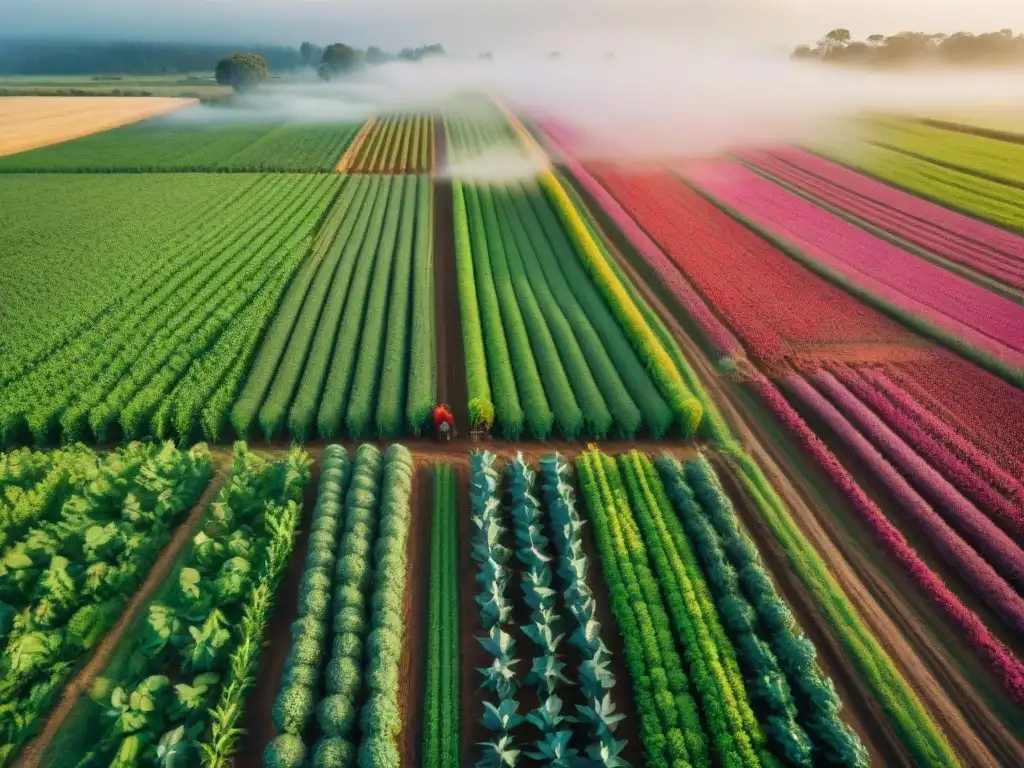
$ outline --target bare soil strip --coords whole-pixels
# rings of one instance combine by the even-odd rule
[[[371,116],[364,124],[356,136],[352,141],[335,166],[335,171],[340,173],[347,172],[369,134],[372,130],[376,122],[376,118]]]
[[[152,97],[49,97],[26,96],[22,97],[7,97],[0,99],[0,157],[77,138],[167,113],[195,103],[196,99]]]
[[[316,504],[322,455],[322,449],[311,469],[311,478],[304,491],[301,527],[282,580],[276,595],[273,612],[264,635],[264,647],[260,657],[257,679],[247,698],[241,726],[247,734],[236,757],[236,766],[254,767],[262,765],[263,753],[267,744],[277,733],[272,721],[272,707],[280,686],[286,659],[292,643],[291,625],[298,617],[299,593],[303,577],[313,512]]]
[[[402,732],[399,743],[401,766],[416,766],[420,764],[421,733],[425,680],[429,602],[431,525],[433,514],[433,482],[429,464],[421,463],[415,460],[415,474],[411,504],[411,520],[407,550],[406,586],[403,613],[404,637],[399,673],[399,709]]]
[[[106,668],[119,643],[142,609],[171,572],[179,555],[190,540],[206,508],[214,498],[226,478],[225,469],[215,455],[215,476],[188,515],[177,527],[171,539],[161,552],[142,585],[126,605],[121,616],[95,648],[90,659],[65,686],[57,703],[50,713],[43,730],[26,744],[16,764],[17,768],[38,768],[41,759],[53,738],[57,735],[81,695],[86,694],[93,680]]]
[[[437,371],[437,396],[439,401],[449,404],[452,409],[458,438],[469,438],[468,399],[455,254],[452,189],[451,180],[436,178],[434,182],[434,258],[436,359]],[[438,119],[435,133],[438,168],[447,164],[447,151],[443,123]]]
[[[955,661],[935,645],[935,632],[950,634],[942,619],[928,626],[906,601],[914,599],[912,587],[905,580],[897,584],[886,579],[881,569],[888,556],[865,539],[862,525],[849,529],[839,524],[833,510],[843,508],[848,517],[854,514],[835,493],[826,501],[808,492],[805,473],[807,462],[780,449],[787,436],[760,427],[756,413],[730,382],[723,380],[678,321],[684,310],[673,303],[671,312],[632,265],[631,260],[618,252],[615,256],[668,327],[738,438],[765,472],[805,536],[828,565],[833,577],[929,712],[965,763],[973,766],[1024,765],[1024,748],[1018,738],[979,700],[973,682],[962,674]],[[867,711],[849,720],[871,752],[883,755],[887,764],[902,752],[902,746],[893,737],[885,720]],[[860,687],[858,671],[843,653],[831,664],[822,665],[849,706],[872,699],[870,691],[843,690],[844,679]],[[832,636],[832,628],[816,613],[799,616],[802,628],[811,636]],[[789,576],[788,568],[781,562],[771,569],[774,577]],[[819,625],[812,634],[808,623]]]

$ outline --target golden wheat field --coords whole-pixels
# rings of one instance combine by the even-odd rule
[[[28,96],[0,98],[0,156],[7,155],[80,137],[176,110],[195,102],[196,99],[155,97],[47,97]]]

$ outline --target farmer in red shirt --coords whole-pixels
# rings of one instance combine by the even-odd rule
[[[441,403],[435,408],[433,414],[433,422],[435,437],[438,441],[449,439],[454,436],[455,430],[454,418],[448,404]]]

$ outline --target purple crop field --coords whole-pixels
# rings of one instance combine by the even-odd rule
[[[779,235],[804,253],[894,305],[909,311],[1016,366],[1024,366],[1024,307],[884,241],[784,189],[737,163],[728,161],[708,161],[686,165],[682,172],[692,182],[751,220],[755,224]]]
[[[856,216],[896,236],[952,261],[994,278],[1012,287],[1024,288],[1024,238],[910,195],[799,149],[782,148],[775,151],[743,154],[741,158],[770,173],[777,178],[810,194],[819,200]]]

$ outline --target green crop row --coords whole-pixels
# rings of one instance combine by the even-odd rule
[[[269,768],[290,764],[287,755],[305,755],[306,748],[303,737],[312,719],[326,660],[321,652],[326,639],[337,549],[342,526],[341,501],[347,489],[351,468],[346,451],[338,445],[330,445],[325,448],[316,507],[314,512],[298,605],[298,617],[292,625],[292,643],[286,660],[285,673],[272,710],[272,718],[278,735],[266,746],[263,765]]]
[[[9,441],[33,437],[40,441],[59,436],[68,441],[93,436],[101,440],[120,430],[130,438],[150,434],[163,394],[172,392],[197,360],[201,360],[240,318],[259,327],[272,311],[276,293],[308,253],[313,231],[340,183],[335,176],[298,175],[260,178],[248,195],[217,215],[220,225],[202,233],[195,243],[169,255],[168,262],[136,285],[109,284],[110,304],[91,324],[56,347],[45,358],[6,385],[0,394],[0,438]]]
[[[427,177],[352,176],[323,228],[332,236],[320,238],[311,258],[289,286],[248,372],[247,379],[231,411],[231,421],[238,434],[248,434],[256,418],[268,439],[287,428],[294,439],[305,440],[316,430],[326,438],[343,432],[358,437],[421,431],[434,405],[436,374],[433,353],[432,214],[432,189]]]
[[[426,676],[422,725],[422,767],[430,768],[459,764],[460,704],[459,666],[460,662],[459,628],[458,557],[459,545],[456,475],[451,465],[443,464],[436,467],[433,474],[433,513],[431,527]]]
[[[524,430],[544,440],[554,427],[571,440],[583,434],[603,438],[614,429],[623,436],[633,436],[644,422],[654,435],[664,434],[674,418],[650,374],[581,262],[544,193],[534,185],[479,185],[455,181],[453,185],[457,265],[472,422],[481,423],[474,415],[474,403],[493,405],[497,431],[515,440]]]
[[[853,145],[814,145],[813,150],[832,159],[902,188],[915,195],[929,199],[939,204],[1020,232],[1024,232],[1024,190],[996,181],[881,146],[860,142]]]
[[[414,115],[392,114],[379,119],[373,125],[366,140],[358,150],[349,170],[355,173],[428,173],[433,170],[434,154],[434,137],[433,118],[428,115]]]
[[[580,454],[577,464],[581,489],[592,520],[603,572],[609,589],[613,615],[624,642],[627,665],[631,674],[646,762],[650,766],[710,766],[710,759],[707,738],[672,634],[671,627],[657,581],[650,570],[644,544],[630,524],[631,514],[622,480],[614,461],[594,449]]]
[[[367,698],[360,716],[361,739],[357,759],[361,766],[392,766],[401,764],[397,740],[402,728],[398,699],[400,658],[402,654],[405,625],[404,606],[407,564],[406,552],[411,512],[410,501],[412,492],[413,458],[407,448],[393,444],[386,453],[382,485],[380,532],[375,549],[374,591],[372,601],[371,631],[367,642]]]
[[[87,651],[107,632],[121,614],[129,597],[138,589],[183,514],[196,502],[212,473],[211,457],[203,443],[184,453],[170,444],[135,444],[103,456],[80,447],[48,453],[45,462],[37,462],[29,451],[16,458],[1,456],[4,467],[0,505],[0,698],[0,765],[10,765],[19,748],[42,725],[42,719]]]
[[[0,172],[120,173],[213,171],[218,172],[293,172],[330,171],[358,132],[358,124],[321,125],[253,124],[227,125],[187,121],[176,115],[148,120],[73,140],[0,158]]]
[[[230,477],[204,515],[189,548],[130,633],[126,633],[110,664],[91,686],[88,699],[77,705],[72,725],[66,725],[48,751],[43,763],[60,768],[67,766],[122,765],[171,760],[211,768],[224,768],[236,749],[247,696],[253,682],[274,597],[294,544],[303,488],[309,479],[309,457],[297,449],[277,461],[263,458],[236,443]]]
[[[840,717],[841,702],[815,660],[814,646],[800,631],[793,617],[761,563],[757,549],[741,529],[731,502],[707,459],[702,454],[683,465],[668,455],[656,462],[682,524],[700,558],[718,606],[736,646],[754,702],[774,752],[789,765],[811,765],[815,754],[823,756],[830,766],[867,766],[869,756],[857,737]]]
[[[634,534],[644,542],[661,586],[675,633],[684,649],[691,679],[700,699],[716,759],[721,763],[753,766],[761,764],[758,754],[764,747],[764,736],[751,710],[732,644],[725,634],[703,575],[690,545],[673,515],[660,480],[647,457],[636,450],[619,457],[618,463],[626,481],[635,522]]]

